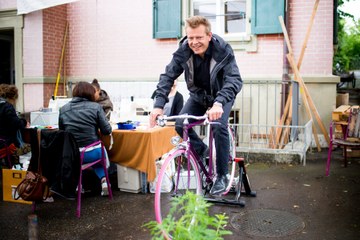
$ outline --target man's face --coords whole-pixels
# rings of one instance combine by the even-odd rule
[[[212,33],[206,33],[206,27],[203,25],[201,25],[196,28],[192,28],[188,27],[186,30],[188,42],[189,47],[193,50],[194,53],[200,55],[200,57],[204,57],[204,55],[209,45],[210,40],[211,42]]]

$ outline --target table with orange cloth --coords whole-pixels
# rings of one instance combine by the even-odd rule
[[[174,147],[170,142],[171,138],[176,135],[174,126],[167,126],[163,127],[158,127],[141,130],[136,129],[134,130],[113,130],[112,134],[113,136],[113,144],[112,149],[108,151],[110,161],[121,165],[135,169],[147,174],[147,181],[150,182],[154,181],[156,174],[156,168],[155,161]],[[108,149],[111,138],[110,137],[103,136],[102,139]]]

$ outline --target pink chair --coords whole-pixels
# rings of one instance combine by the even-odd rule
[[[96,164],[100,164],[103,166],[105,174],[106,181],[108,186],[109,198],[111,201],[113,197],[107,169],[106,165],[107,165],[106,157],[104,147],[102,141],[97,141],[85,147],[80,153],[80,157],[81,165],[79,181],[78,185],[77,208],[76,215],[79,219],[80,218],[81,212],[81,202],[82,176],[82,172],[87,169],[95,165]],[[99,144],[101,144],[102,153],[101,158],[93,162],[84,164],[83,163],[85,152],[88,148],[98,145]]]
[[[328,155],[326,167],[326,176],[329,176],[331,159],[331,155],[333,150],[334,145],[343,147],[344,163],[344,167],[347,167],[347,148],[356,149],[360,149],[360,138],[359,140],[360,134],[359,128],[360,122],[360,113],[359,109],[350,109],[349,117],[347,121],[339,122],[331,122],[329,132],[330,138],[330,142],[328,151]],[[334,128],[336,124],[341,126],[343,138],[336,138],[333,132]]]

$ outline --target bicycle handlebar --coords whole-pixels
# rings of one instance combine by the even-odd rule
[[[157,124],[162,127],[165,126],[167,120],[184,119],[191,119],[200,120],[204,120],[204,124],[210,123],[209,122],[208,118],[207,114],[206,114],[202,116],[197,116],[185,114],[181,114],[181,115],[168,116],[164,115],[160,116],[157,117]]]

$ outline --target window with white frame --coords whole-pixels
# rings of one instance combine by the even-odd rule
[[[194,0],[192,5],[193,9],[193,15],[200,15],[205,17],[209,19],[211,23],[213,28],[212,32],[223,35],[226,34],[246,33],[246,0]]]
[[[236,38],[239,40],[246,40],[246,35],[250,35],[250,27],[249,20],[250,12],[248,11],[251,0],[191,0],[191,15],[201,15],[209,19],[211,23],[212,27],[212,32],[222,36],[226,39],[231,40]]]
[[[233,49],[249,51],[257,51],[257,35],[262,34],[272,34],[283,33],[277,16],[284,16],[285,4],[285,0],[186,0],[182,1],[176,0],[153,0],[153,38],[158,39],[175,38],[179,39],[186,34],[183,27],[186,18],[195,15],[202,15],[208,18],[212,25],[212,32],[221,36],[232,45]]]

